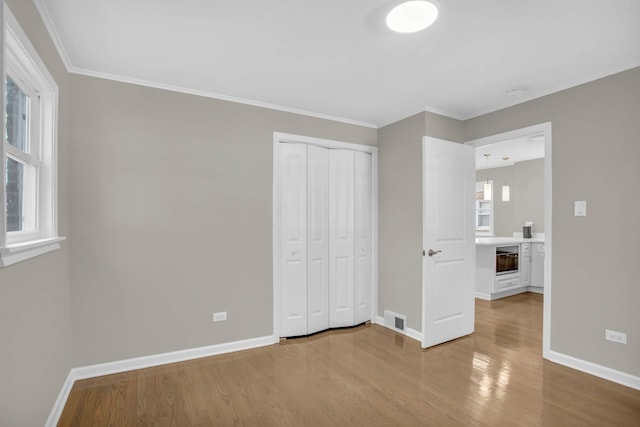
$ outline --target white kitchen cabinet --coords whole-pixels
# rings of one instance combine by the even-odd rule
[[[487,300],[491,300],[519,293],[521,288],[526,289],[521,283],[519,272],[503,274],[496,274],[496,246],[490,246],[476,245],[476,297]]]
[[[512,290],[517,289],[521,287],[520,279],[518,274],[513,274],[506,277],[496,277],[494,285],[494,294],[498,294],[498,293]]]
[[[520,245],[520,253],[519,257],[520,269],[520,280],[522,286],[531,286],[531,264],[532,260],[531,255],[531,243],[524,243]]]
[[[544,264],[545,250],[544,243],[533,243],[532,245],[531,260],[532,258],[531,267],[531,286],[540,288],[544,288]]]
[[[492,300],[509,296],[524,292],[531,292],[542,293],[544,281],[544,243],[540,241],[530,241],[529,239],[500,237],[491,238],[487,237],[476,237],[476,297],[487,300]],[[518,247],[518,271],[502,273],[497,272],[497,251],[504,253],[505,248],[512,251],[514,247]]]

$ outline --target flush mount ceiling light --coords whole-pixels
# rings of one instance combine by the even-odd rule
[[[410,1],[402,3],[392,9],[388,14],[386,20],[387,26],[393,31],[401,33],[411,33],[420,31],[430,26],[438,18],[438,9],[435,3],[430,1],[418,0],[420,1]]]

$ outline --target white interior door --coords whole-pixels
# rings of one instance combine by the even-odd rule
[[[281,210],[282,214],[280,228],[282,232],[281,258],[282,262],[282,291],[281,295],[282,323],[282,336],[298,336],[307,334],[307,186],[307,146],[303,144],[282,143],[280,149],[280,168],[282,175],[280,192],[281,196]]]
[[[354,245],[355,241],[354,218],[354,151],[333,149],[329,151],[329,247],[330,262],[329,267],[329,319],[330,327],[341,327],[354,325]]]
[[[371,319],[371,310],[370,306],[371,296],[371,269],[372,265],[371,254],[371,237],[372,221],[371,208],[372,204],[371,199],[372,167],[370,154],[355,151],[355,177],[354,188],[355,204],[354,208],[355,216],[355,267],[354,300],[354,324],[359,324]]]
[[[474,217],[475,164],[473,147],[428,137],[423,137],[423,248],[425,252],[423,258],[423,347],[430,347],[472,333],[474,329],[474,298],[475,240]]]
[[[308,230],[307,234],[308,266],[308,281],[307,286],[308,298],[307,302],[308,318],[308,334],[324,330],[329,328],[329,199],[329,149],[309,145],[307,149],[307,218]]]

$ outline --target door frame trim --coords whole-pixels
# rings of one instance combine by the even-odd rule
[[[282,218],[282,212],[280,212],[280,202],[281,196],[280,192],[281,174],[279,162],[280,154],[279,148],[281,143],[295,143],[311,145],[332,149],[347,149],[371,154],[372,164],[371,200],[372,204],[371,221],[371,277],[372,281],[371,292],[371,323],[375,323],[377,319],[378,307],[378,147],[365,145],[278,132],[273,133],[273,181],[272,185],[273,221],[272,225],[273,237],[272,241],[273,277],[273,332],[274,342],[278,342],[280,338],[281,324],[281,296],[282,291],[280,286],[282,275],[281,269],[280,248],[281,232],[279,224]]]
[[[543,326],[543,340],[542,357],[549,360],[551,353],[550,347],[551,325],[552,274],[552,123],[551,121],[530,126],[465,142],[465,145],[469,145],[475,147],[492,144],[515,138],[527,136],[535,134],[545,134],[544,181],[544,218],[545,222],[544,226],[545,246],[544,273]]]

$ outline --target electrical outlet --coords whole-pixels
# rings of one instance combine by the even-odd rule
[[[213,313],[213,322],[226,321],[227,319],[227,312],[216,312],[218,313]]]
[[[625,333],[610,330],[606,329],[605,332],[605,339],[611,341],[622,344],[627,344],[627,334]]]

